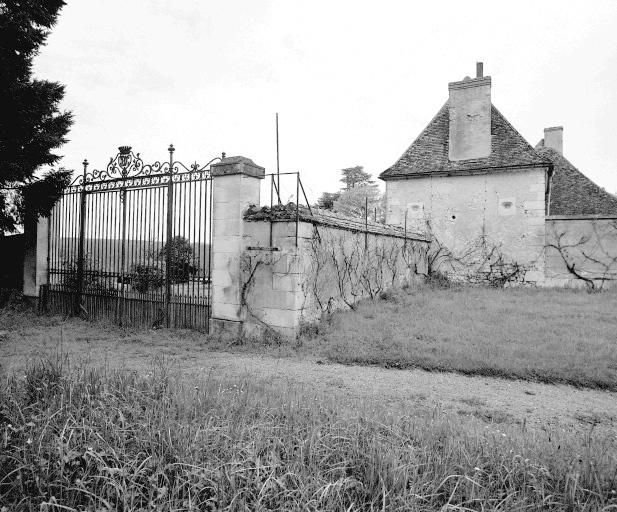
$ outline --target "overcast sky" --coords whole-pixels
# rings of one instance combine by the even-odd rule
[[[564,125],[564,155],[585,174],[612,193],[617,192],[617,2],[613,0],[588,2],[477,2],[347,1],[175,0],[68,0],[46,45],[35,63],[36,76],[67,84],[63,108],[74,111],[75,120],[60,165],[77,170],[86,156],[95,168],[103,168],[120,145],[131,145],[147,161],[166,159],[169,142],[175,143],[178,160],[203,162],[223,152],[249,157],[272,173],[276,169],[275,112],[280,114],[281,171],[300,171],[313,201],[323,191],[339,189],[340,168],[361,164],[375,176],[395,162],[448,98],[447,83],[475,75],[475,61],[484,61],[485,74],[492,77],[492,102],[532,146],[543,136],[543,127]]]

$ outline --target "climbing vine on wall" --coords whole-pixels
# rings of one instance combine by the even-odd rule
[[[591,291],[603,289],[608,282],[617,280],[617,218],[610,221],[589,220],[584,222],[586,234],[575,235],[572,229],[568,229],[568,224],[558,223],[559,227],[552,223],[548,233],[547,250],[555,252],[559,257],[569,275],[575,280],[583,283]]]
[[[321,227],[313,227],[313,235],[308,238],[303,238],[297,250],[272,251],[266,250],[247,250],[242,254],[240,264],[241,276],[240,301],[244,319],[267,325],[265,309],[278,307],[269,303],[276,297],[278,301],[285,292],[274,288],[273,282],[292,276],[295,289],[288,294],[295,299],[293,307],[304,320],[315,320],[322,314],[338,309],[355,309],[358,301],[365,298],[377,298],[382,291],[402,286],[426,274],[426,255],[428,248],[427,242],[396,237],[360,233],[343,229]],[[293,262],[293,271],[289,265],[289,261]]]
[[[355,309],[357,301],[363,298],[374,298],[387,289],[399,287],[426,273],[426,255],[428,247],[425,242],[395,237],[381,236],[366,237],[360,233],[351,233],[340,230],[321,230],[310,239],[307,252],[308,263],[307,268],[306,294],[308,306],[320,312],[327,312],[344,307]]]
[[[428,277],[433,278],[444,276],[453,280],[474,284],[501,287],[512,284],[525,282],[527,273],[533,268],[534,262],[522,264],[504,253],[502,245],[492,239],[482,230],[479,236],[467,243],[461,251],[455,252],[446,247],[440,240],[434,237],[427,255],[428,271]]]

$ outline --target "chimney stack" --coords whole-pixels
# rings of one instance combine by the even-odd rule
[[[449,83],[449,160],[454,161],[487,158],[491,152],[491,78],[483,76],[483,63],[477,63],[477,78],[471,79],[467,77],[463,81]]]
[[[549,127],[544,129],[544,146],[551,148],[556,151],[560,154],[563,154],[563,126],[558,126],[556,127]]]
[[[482,78],[483,76],[483,63],[481,62],[477,62],[476,65],[476,78]]]

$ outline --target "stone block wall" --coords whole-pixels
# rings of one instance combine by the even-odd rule
[[[617,285],[617,216],[578,216],[574,217],[560,216],[551,216],[546,218],[546,277],[544,285],[548,286],[602,288],[613,287]]]
[[[386,182],[387,223],[404,226],[407,211],[407,228],[413,230],[428,229],[438,242],[451,252],[454,260],[459,260],[460,265],[454,265],[450,272],[463,278],[471,277],[469,273],[481,273],[485,271],[482,267],[488,253],[495,249],[503,260],[525,268],[524,281],[534,283],[541,282],[544,276],[545,214],[545,171],[541,169],[523,169],[514,171],[473,175],[419,178]]]
[[[248,214],[244,224],[245,242],[241,268],[243,316],[246,331],[256,330],[267,326],[288,337],[297,335],[301,322],[317,320],[322,314],[335,310],[355,307],[356,302],[365,298],[375,298],[382,292],[423,278],[426,273],[427,238],[418,234],[408,233],[407,239],[402,231],[379,224],[364,225],[363,221],[329,215],[308,215],[304,210],[297,227],[297,245],[296,240],[296,222],[289,219],[268,220],[262,210],[256,214]]]

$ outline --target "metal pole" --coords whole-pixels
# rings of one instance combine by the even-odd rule
[[[83,173],[82,190],[80,196],[80,218],[79,237],[77,271],[77,287],[74,308],[74,314],[79,315],[81,306],[81,302],[83,291],[84,265],[84,254],[86,211],[86,176],[89,163],[85,158],[83,164]]]
[[[121,239],[121,267],[120,271],[121,279],[121,284],[119,302],[118,320],[121,326],[123,321],[125,302],[125,291],[126,269],[126,228],[127,204],[126,206],[127,198],[126,183],[123,180],[121,191],[122,216]]]
[[[407,235],[407,216],[408,212],[406,209],[405,213],[404,224],[404,244],[406,247]]]
[[[169,180],[167,188],[167,197],[166,242],[165,246],[166,248],[165,261],[166,265],[165,294],[166,327],[171,327],[170,315],[171,311],[171,281],[172,265],[171,258],[172,254],[173,220],[174,201],[173,192],[173,156],[175,149],[172,143],[168,148],[169,154],[169,168],[168,172]]]
[[[271,175],[270,197],[270,214],[269,235],[269,247],[273,247],[273,224],[272,215],[273,197],[274,181],[274,177],[275,176]]]
[[[298,174],[298,178],[300,187],[302,192],[310,214],[313,215],[313,213],[309,202],[304,188],[300,178],[300,174]]]
[[[281,204],[280,193],[280,178],[279,155],[279,140],[278,117],[278,113],[276,113],[276,139],[277,161],[277,189],[278,203]]]
[[[298,234],[299,212],[299,173],[296,173],[297,180],[296,187],[296,216],[295,237],[295,244],[297,248],[298,246]]]

